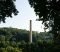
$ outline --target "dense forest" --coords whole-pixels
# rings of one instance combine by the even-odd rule
[[[19,42],[25,41],[23,42],[29,42],[29,31],[20,29],[14,28],[0,28],[0,40],[4,39],[2,40],[6,41],[10,41]],[[32,38],[33,42],[41,41],[39,42],[43,41],[47,41],[46,42],[54,40],[53,39],[53,35],[51,33],[47,32],[41,32],[39,33],[35,31],[32,32],[32,36],[33,40]]]
[[[39,51],[44,52],[46,51],[47,52],[50,50],[50,51],[53,50],[53,52],[55,48],[56,50],[55,51],[59,49],[59,46],[56,47],[54,44],[53,37],[54,35],[52,33],[46,32],[41,32],[39,33],[35,31],[32,32],[32,36],[33,42],[31,43],[29,43],[29,31],[15,28],[10,28],[12,27],[8,28],[4,27],[5,28],[0,28],[0,52],[41,52]],[[57,49],[57,47],[58,47],[58,48]]]

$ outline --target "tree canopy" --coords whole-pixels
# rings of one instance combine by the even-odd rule
[[[56,35],[54,36],[57,37],[57,35],[60,30],[60,0],[28,0],[30,5],[32,6],[30,7],[33,7],[36,14],[37,15],[39,16],[39,20],[43,21],[43,24],[45,25],[45,29],[46,28],[52,27],[52,31],[50,32],[52,32]]]
[[[12,13],[15,15],[19,14],[18,13],[18,9],[17,11],[16,7],[14,3],[16,0],[0,0],[0,23],[1,21],[5,22],[6,17],[12,17]]]
[[[48,32],[43,32],[37,33],[39,32],[33,31],[32,34],[33,41],[31,44],[29,41],[29,36],[28,38],[29,34],[29,31],[15,28],[11,28],[10,26],[10,28],[4,27],[5,28],[0,28],[0,52],[55,52],[60,51],[60,44],[56,45],[52,44],[54,43],[52,34]],[[60,37],[60,36],[59,35],[59,37]]]

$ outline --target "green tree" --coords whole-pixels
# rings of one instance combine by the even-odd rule
[[[0,52],[6,52],[5,48],[0,48]]]
[[[5,47],[5,36],[1,35],[0,36],[0,47]]]
[[[1,21],[5,22],[6,17],[12,17],[12,13],[15,15],[19,14],[18,13],[17,9],[16,8],[14,2],[17,0],[0,0],[0,23]]]
[[[60,0],[37,0],[39,1],[35,0],[28,0],[30,5],[32,6],[30,7],[33,7],[36,14],[37,15],[39,16],[39,20],[43,21],[44,26],[45,24],[45,29],[52,27],[51,32],[54,33],[54,40],[57,38],[58,34],[58,33],[60,30]]]

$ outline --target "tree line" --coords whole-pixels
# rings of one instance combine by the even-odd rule
[[[35,31],[32,32],[33,38],[32,36],[33,42],[31,43],[29,43],[29,31],[15,28],[10,28],[12,27],[8,28],[4,27],[6,28],[0,28],[0,52],[50,52],[48,51],[54,52],[58,50],[59,50],[60,45],[58,45],[54,44],[53,37],[54,35],[52,33],[46,32],[41,32],[39,33]]]

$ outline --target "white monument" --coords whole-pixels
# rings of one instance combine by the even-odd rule
[[[29,38],[29,42],[32,43],[32,20],[30,20],[30,31]]]

